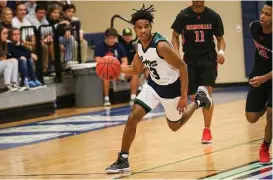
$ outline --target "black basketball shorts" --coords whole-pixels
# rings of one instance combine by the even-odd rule
[[[188,67],[189,84],[188,89],[188,94],[191,95],[195,94],[198,88],[198,86],[211,86],[211,87],[215,85],[215,82],[218,75],[217,64],[217,54],[215,53],[211,53],[199,56],[186,55],[184,56],[184,60],[186,63]]]
[[[272,82],[261,85],[260,87],[256,87],[256,88],[250,85],[248,94],[247,96],[245,112],[261,112],[265,107],[269,107],[272,108],[272,87],[271,83]]]

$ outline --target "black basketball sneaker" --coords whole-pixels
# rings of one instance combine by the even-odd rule
[[[109,174],[113,174],[125,172],[130,172],[131,170],[130,165],[129,167],[128,156],[129,155],[125,154],[119,153],[116,162],[115,162],[107,168],[105,170],[106,173]],[[123,157],[124,155],[128,157]]]
[[[203,107],[207,109],[210,109],[213,103],[212,99],[207,89],[203,86],[199,86],[194,99],[194,102],[197,104],[198,108],[201,107]]]

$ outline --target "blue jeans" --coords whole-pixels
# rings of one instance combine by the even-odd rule
[[[73,35],[71,38],[67,39],[65,37],[61,36],[60,38],[59,36],[59,43],[64,46],[65,49],[64,54],[64,58],[65,62],[72,61],[73,59],[73,44],[74,40]]]
[[[20,58],[18,59],[19,63],[19,70],[21,74],[22,78],[23,81],[26,77],[27,78],[30,80],[35,81],[37,79],[35,74],[34,67],[34,63],[32,59],[33,58],[26,59],[28,60],[20,59]]]

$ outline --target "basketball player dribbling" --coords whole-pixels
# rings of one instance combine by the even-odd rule
[[[259,155],[260,160],[259,160],[261,164],[268,164],[270,161],[270,156],[269,149],[272,139],[272,1],[267,1],[261,11],[260,20],[258,21],[253,21],[250,25],[250,29],[256,48],[255,56],[255,60],[252,72],[250,76],[249,82],[250,86],[247,98],[245,111],[247,120],[251,123],[256,123],[266,112],[266,125],[265,129],[264,140],[260,148]]]
[[[163,105],[168,125],[172,131],[177,131],[189,120],[197,108],[202,107],[209,109],[212,105],[212,100],[206,88],[201,86],[197,89],[195,100],[188,106],[188,100],[187,96],[188,90],[188,77],[187,66],[173,47],[171,43],[158,33],[152,34],[152,25],[154,17],[153,15],[154,9],[152,5],[146,9],[144,5],[140,10],[136,10],[132,17],[131,21],[134,26],[135,32],[139,39],[137,46],[137,52],[134,57],[132,65],[121,65],[121,73],[132,75],[141,73],[146,66],[149,71],[149,77],[141,92],[136,98],[123,133],[121,150],[116,161],[106,169],[106,173],[112,173],[127,172],[131,170],[128,161],[129,151],[132,143],[135,137],[138,122],[149,112],[155,108],[160,103]]]
[[[222,21],[220,15],[213,10],[205,6],[204,0],[202,1],[192,1],[192,5],[182,10],[177,16],[172,26],[173,31],[172,42],[177,52],[179,52],[179,45],[180,47],[179,37],[181,34],[184,56],[184,60],[187,64],[189,75],[189,94],[193,100],[198,86],[206,86],[210,94],[212,94],[212,90],[216,80],[218,74],[217,69],[218,64],[224,64],[225,60],[224,55],[225,46],[224,35],[224,29]],[[212,135],[210,130],[214,107],[212,105],[212,108],[208,109],[203,108],[203,113],[205,128],[204,126],[203,134],[201,139],[201,143],[207,144],[212,142]],[[214,35],[217,40],[217,46],[218,52],[216,52],[215,48]]]

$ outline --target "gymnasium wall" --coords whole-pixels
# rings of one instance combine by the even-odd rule
[[[242,26],[241,1],[227,1],[217,2],[211,1],[206,3],[206,5],[215,10],[221,15],[225,28],[225,39],[227,44],[226,55],[226,62],[223,66],[219,66],[219,74],[217,82],[219,83],[223,83],[246,82],[245,71],[243,45]],[[129,19],[133,8],[139,8],[142,6],[142,2],[138,1],[120,1],[116,2],[110,1],[109,2],[103,1],[100,2],[96,1],[73,1],[77,9],[76,15],[81,19],[82,25],[82,29],[84,29],[85,33],[102,32],[110,26],[110,20],[113,15],[118,14],[128,19]],[[157,31],[166,36],[170,41],[171,39],[172,31],[170,27],[180,10],[192,4],[191,1],[170,2],[156,1],[150,2],[148,1],[144,3],[148,6],[149,5],[154,4],[156,9],[153,31]],[[131,25],[120,20],[115,21],[115,26],[120,33],[123,27],[131,27]]]

